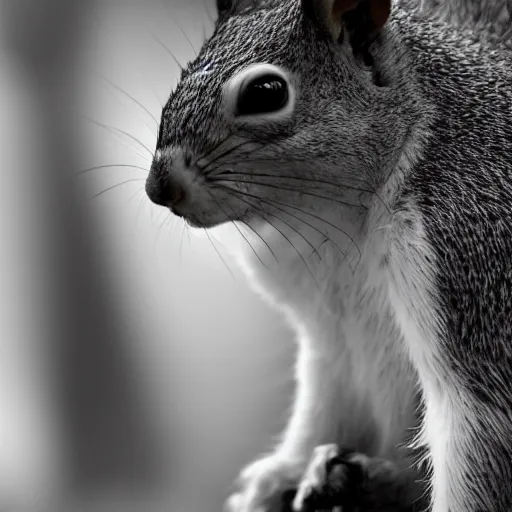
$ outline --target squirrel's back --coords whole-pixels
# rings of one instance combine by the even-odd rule
[[[451,22],[442,21],[424,22],[420,14],[401,11],[396,14],[395,22],[412,57],[412,70],[432,113],[428,142],[405,183],[403,197],[412,199],[420,215],[425,237],[432,252],[431,258],[435,291],[434,309],[441,324],[436,349],[439,356],[424,372],[435,378],[447,405],[440,416],[450,417],[447,423],[452,431],[444,448],[443,460],[447,461],[446,476],[437,465],[436,472],[446,478],[453,494],[450,499],[462,510],[510,511],[512,500],[510,485],[512,477],[512,393],[510,385],[512,373],[512,289],[510,285],[512,277],[512,54],[505,41],[476,37],[470,27],[450,32]],[[485,453],[480,440],[485,438]]]

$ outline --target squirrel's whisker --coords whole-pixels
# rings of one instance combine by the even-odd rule
[[[253,203],[239,196],[238,199],[257,211],[265,221],[281,234],[286,241],[290,244],[300,257],[314,281],[318,286],[318,283],[315,278],[301,253],[286,235],[265,216],[269,215],[280,221],[291,229],[304,239],[313,250],[319,257],[319,255],[315,247],[295,228],[281,218],[275,214],[263,209],[258,207]],[[219,186],[223,189],[233,191],[232,188]]]
[[[170,56],[181,72],[184,69],[182,64],[169,48],[148,28],[148,30],[150,34],[153,38]]]
[[[155,123],[157,130],[159,127],[159,123],[155,116],[139,101],[133,96],[116,84],[106,77],[102,76],[102,78],[108,85],[131,100],[145,112],[148,114]]]
[[[250,229],[266,246],[276,261],[276,263],[279,263],[277,258],[270,246],[258,232],[248,224],[242,221],[244,225]],[[260,261],[262,265],[266,267],[247,238],[243,235],[234,221],[233,220],[233,225],[235,226],[242,236],[247,242],[256,256]],[[222,208],[219,203],[215,199],[211,193],[210,195],[221,211],[225,214],[224,210]],[[221,188],[227,191],[232,191],[232,189],[228,187],[221,186],[216,188]],[[250,205],[247,201],[243,201],[248,205],[260,211],[255,205]]]
[[[368,188],[363,188],[343,183],[337,183],[323,179],[311,178],[307,176],[295,176],[286,174],[264,173],[250,171],[246,172],[226,171],[225,174],[231,176],[237,176],[235,175],[245,176],[270,178],[279,179],[288,179],[302,181],[312,183],[316,183],[328,185],[335,187],[341,188],[373,194],[376,192]],[[366,181],[355,178],[353,181],[366,183]],[[252,164],[261,161],[259,160],[252,160],[248,163]],[[222,176],[224,173],[219,173],[214,176]],[[290,163],[290,160],[286,161]]]
[[[267,213],[275,217],[294,231],[310,246],[314,253],[321,259],[321,257],[318,251],[310,241],[299,231],[289,223],[283,219],[272,213],[267,211]],[[234,190],[235,193],[242,194],[247,197],[251,197],[272,207],[285,213],[287,213],[284,209],[277,208],[268,201],[254,195]]]
[[[204,166],[202,166],[197,163],[202,160],[206,159],[210,156],[216,151],[224,144],[225,144],[228,139],[226,138],[214,145],[214,147],[207,152],[203,154],[195,160],[195,164],[202,172],[209,165],[208,161]]]
[[[183,226],[180,239],[180,247],[179,251],[180,257],[180,264],[184,263],[183,262],[183,243],[184,235],[186,228],[188,231],[188,227],[187,224],[185,220],[183,220]]]
[[[78,175],[91,172],[97,170],[105,169],[110,168],[130,168],[144,171],[145,173],[149,172],[147,169],[141,166],[134,165],[130,164],[107,164],[109,165],[104,165],[96,166],[85,169],[83,169],[77,172]]]
[[[176,229],[176,227],[179,223],[179,218],[175,217],[174,218],[175,222],[174,223],[170,223],[170,227],[168,233],[169,238],[172,238],[172,236]]]
[[[295,215],[276,205],[276,201],[272,200],[268,200],[254,196],[252,196],[263,202],[276,209],[301,222],[317,232],[335,245],[343,256],[346,258],[347,254],[340,248],[338,244],[324,233],[317,227],[301,218]],[[307,214],[307,212],[297,208],[302,213]],[[289,208],[289,205],[284,205]],[[343,234],[346,235],[346,234],[343,230]],[[326,220],[320,219],[324,222]],[[242,191],[238,193],[243,193]]]
[[[203,166],[199,162],[207,159],[220,148],[225,144],[229,142],[229,136],[216,143],[213,148],[203,154],[195,160],[195,164],[203,173],[212,162],[206,162]]]
[[[239,180],[226,178],[222,178],[218,179],[217,178],[209,180],[212,182],[218,181],[227,182],[231,182],[241,184],[250,184],[274,189],[279,190],[284,190],[298,193],[315,197],[326,200],[329,200],[337,203],[345,207],[360,208],[367,210],[367,207],[361,204],[355,204],[346,202],[330,197],[324,196],[303,190],[295,189],[278,185],[268,184],[270,183],[264,183],[252,180],[251,181],[245,180],[243,182]]]
[[[215,24],[215,20],[210,11],[208,4],[205,0],[202,0],[203,6],[205,7],[205,11],[209,20],[212,24]]]
[[[259,177],[279,179],[288,179],[302,181],[310,183],[316,183],[328,185],[339,188],[343,188],[375,195],[388,212],[391,213],[390,208],[377,192],[368,188],[363,188],[345,184],[336,183],[322,179],[313,178],[301,176],[293,176],[281,174],[254,173],[254,172],[245,173],[243,172],[230,171],[225,173],[227,175],[233,177],[237,175],[245,176],[247,175]],[[355,180],[370,185],[366,180],[359,180]],[[215,177],[222,176],[223,173],[214,174]],[[257,160],[255,161],[251,161],[251,163],[256,162],[261,160]]]
[[[232,222],[232,223],[242,237],[247,243],[257,258],[264,267],[266,267],[266,266],[250,242],[247,238],[242,232],[235,222]],[[226,217],[228,217],[228,216],[225,211],[220,204],[208,190],[209,195],[215,203],[217,207],[221,210]]]
[[[203,165],[198,165],[198,166],[205,176],[209,176],[219,167],[217,166],[212,169],[208,168],[221,159],[232,154],[236,150],[244,146],[249,144],[253,145],[255,143],[251,141],[244,141],[228,149],[224,152],[220,154],[215,157],[210,161]],[[196,164],[202,160],[206,159],[210,156],[219,148],[225,143],[229,142],[229,139],[225,139],[207,154],[201,158],[197,159]],[[243,155],[248,155],[261,147],[259,144],[257,147],[250,151],[249,151]]]
[[[252,231],[266,246],[274,258],[277,264],[279,264],[277,257],[266,240],[249,224],[244,221],[241,221],[244,225],[246,227]]]
[[[207,39],[206,30],[204,24],[205,23],[202,23],[201,28],[202,32],[202,36],[203,44],[205,43]]]
[[[99,192],[92,196],[92,199],[96,198],[116,188],[126,184],[135,182],[140,181],[145,181],[145,179],[143,178],[135,178],[127,180],[126,180],[111,186]]]
[[[271,203],[275,203],[273,207],[278,204],[286,208],[289,208],[307,215],[320,221],[325,223],[345,236],[350,239],[357,249],[361,258],[362,254],[359,247],[353,238],[346,232],[342,229],[332,223],[321,217],[315,214],[306,211],[294,206],[278,201],[274,199],[262,199],[261,197],[237,190],[227,186],[222,187],[233,192],[247,196],[252,197],[260,201],[270,201]],[[217,180],[220,181],[227,181],[225,180]],[[234,181],[233,179],[228,181]]]
[[[233,151],[246,144],[257,144],[256,147],[249,151],[243,153],[243,156],[246,157],[258,150],[261,149],[262,145],[253,141],[246,141],[241,144],[225,154],[217,156],[214,160],[205,165],[202,169],[206,176],[213,176],[227,172],[232,172],[230,171],[221,171],[218,173],[214,172],[220,168],[225,166],[226,162],[220,159],[226,156],[229,156]],[[232,161],[236,165],[240,161],[236,160]],[[213,164],[217,163],[217,165],[210,168],[207,167],[214,165]]]
[[[232,221],[232,223],[235,227],[244,240],[245,240],[250,247],[252,251],[255,255],[256,257],[265,268],[268,268],[263,261],[257,252],[248,239],[242,232],[238,225],[237,226],[236,222]]]
[[[164,211],[164,218],[163,220],[157,229],[157,234],[156,232],[153,248],[155,255],[157,254],[157,249],[158,241],[166,223],[171,219],[173,215],[172,215],[171,211]]]
[[[287,226],[292,230],[298,234],[311,248],[313,252],[317,255],[320,260],[322,258],[321,257],[317,249],[300,231],[288,222],[286,221],[281,217],[275,214],[276,213],[266,212],[270,215],[271,215]],[[273,206],[269,203],[266,203],[271,206]]]
[[[320,288],[318,283],[316,279],[306,261],[304,257],[301,253],[289,238],[273,223],[265,215],[270,215],[275,218],[283,222],[281,219],[274,214],[260,208],[258,208],[253,204],[245,199],[238,197],[239,200],[245,203],[251,207],[251,208],[256,209],[263,219],[285,239],[290,245],[298,255],[303,262],[308,272],[318,287]],[[300,234],[300,233],[293,228],[291,228],[295,231]]]
[[[166,4],[164,0],[160,0],[162,4],[168,12],[170,16],[170,18],[172,22],[180,32],[186,40],[192,51],[195,57],[198,53],[198,51],[193,44],[191,40],[182,27],[181,24],[176,21],[173,15],[173,13],[168,4]]]
[[[224,258],[217,247],[216,246],[211,237],[207,229],[203,229],[207,237],[215,251],[234,280],[236,278],[235,277],[233,273],[227,264]]]
[[[209,173],[208,167],[210,166],[222,158],[229,155],[235,151],[235,150],[240,148],[249,143],[248,141],[242,141],[242,142],[231,147],[215,157],[204,165],[200,166],[201,170],[207,174]],[[223,143],[228,143],[231,141],[227,138]],[[213,150],[208,154],[210,155],[216,150]],[[202,158],[198,160],[203,160],[206,158]],[[221,146],[219,145],[217,149]]]
[[[135,219],[135,226],[137,226],[140,220],[140,218],[142,206],[145,202],[145,198],[147,198],[147,194],[145,192],[144,188],[142,188],[134,193],[127,202],[131,202],[138,193],[142,193],[138,201],[137,207],[137,211]]]
[[[139,189],[141,190],[136,190],[130,197],[128,200],[128,203],[132,203],[130,202],[133,201],[136,196],[142,192],[146,192],[145,191],[144,189]],[[139,200],[140,202],[140,197]]]
[[[282,212],[306,225],[317,232],[335,245],[340,252],[346,259],[347,253],[342,250],[338,244],[324,233],[317,227],[301,218],[289,212],[273,203],[277,203],[275,200],[267,200],[255,195],[233,189],[230,187],[221,187],[225,189],[226,188],[235,193],[238,194],[253,198],[270,206]],[[288,205],[282,203],[278,203],[289,208],[293,208],[299,211],[304,214],[308,213],[298,208],[291,207]],[[336,228],[346,236],[353,242],[354,242],[352,238],[344,231],[338,228]],[[323,219],[319,217],[313,216],[323,222],[328,222]],[[315,252],[319,253],[315,248]]]
[[[279,204],[287,208],[293,209],[318,220],[325,223],[345,236],[350,239],[350,240],[358,250],[360,259],[362,258],[362,253],[358,245],[352,236],[348,233],[334,224],[319,216],[315,214],[291,205],[286,204],[276,200],[269,200],[275,203]]]
[[[137,138],[131,134],[124,130],[102,123],[91,118],[83,114],[79,114],[81,118],[103,129],[112,133],[116,133],[121,134],[129,138],[138,144],[142,148],[146,150],[153,159],[154,153],[143,143]]]

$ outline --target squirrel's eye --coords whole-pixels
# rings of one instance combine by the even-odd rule
[[[237,115],[244,116],[271,113],[278,111],[285,107],[288,103],[289,97],[288,85],[282,77],[271,74],[267,74],[254,79],[241,88],[239,95],[237,106]]]

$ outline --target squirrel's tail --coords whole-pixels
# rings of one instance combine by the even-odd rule
[[[475,32],[483,36],[487,36],[497,42],[505,42],[508,46],[512,48],[512,0],[419,0],[421,10],[425,11],[441,20],[466,26],[470,26],[474,28]]]

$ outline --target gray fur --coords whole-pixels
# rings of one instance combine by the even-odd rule
[[[404,193],[416,196],[437,260],[436,286],[439,294],[438,312],[445,318],[445,333],[442,339],[443,386],[453,386],[460,395],[460,411],[465,432],[455,441],[459,462],[457,480],[460,510],[512,511],[512,316],[512,60],[510,54],[469,42],[465,36],[452,36],[449,46],[440,31],[425,26],[415,31],[415,37],[426,42],[416,54],[417,68],[423,77],[426,94],[437,106],[438,112],[432,128],[433,138],[421,161],[407,181]],[[440,75],[437,66],[447,72]]]
[[[398,1],[387,24],[369,49],[375,63],[368,65],[352,52],[346,37],[342,43],[329,40],[296,0],[261,0],[256,3],[241,2],[220,19],[214,34],[184,73],[163,112],[157,154],[166,156],[154,166],[147,183],[180,181],[188,184],[189,200],[179,207],[183,216],[204,227],[234,219],[244,222],[275,251],[280,267],[265,259],[263,244],[255,245],[268,269],[251,260],[248,273],[297,326],[300,338],[319,338],[303,344],[297,372],[303,376],[321,359],[325,375],[336,366],[336,389],[320,381],[316,402],[306,405],[317,415],[305,425],[292,418],[286,437],[274,454],[245,470],[246,489],[233,507],[237,512],[258,510],[254,496],[282,492],[282,485],[300,479],[300,465],[292,465],[292,456],[311,449],[311,444],[339,441],[371,456],[387,456],[397,464],[407,485],[413,485],[410,454],[401,448],[419,425],[416,407],[421,398],[425,406],[424,441],[432,457],[433,512],[506,512],[512,509],[512,54],[510,50],[510,4],[502,0],[501,10],[477,2],[451,0],[444,7],[434,1],[418,10],[410,0]],[[286,69],[298,95],[293,115],[286,122],[240,123],[226,111],[223,95],[225,83],[249,65],[265,62]],[[295,231],[285,231],[297,243],[299,258],[267,225],[278,213],[275,204],[289,204],[302,219],[328,219],[313,232],[292,217],[287,220]],[[212,170],[233,171],[237,184],[205,176]],[[447,432],[441,432],[445,445],[435,437],[436,422],[446,418]],[[263,185],[254,178],[256,172],[270,175]],[[323,259],[313,260],[305,238]],[[229,146],[229,152],[212,157],[216,149]],[[250,152],[234,140],[252,143]]]
[[[512,0],[422,0],[422,7],[432,15],[443,21],[472,28],[478,37],[482,37],[505,44],[512,48]]]

